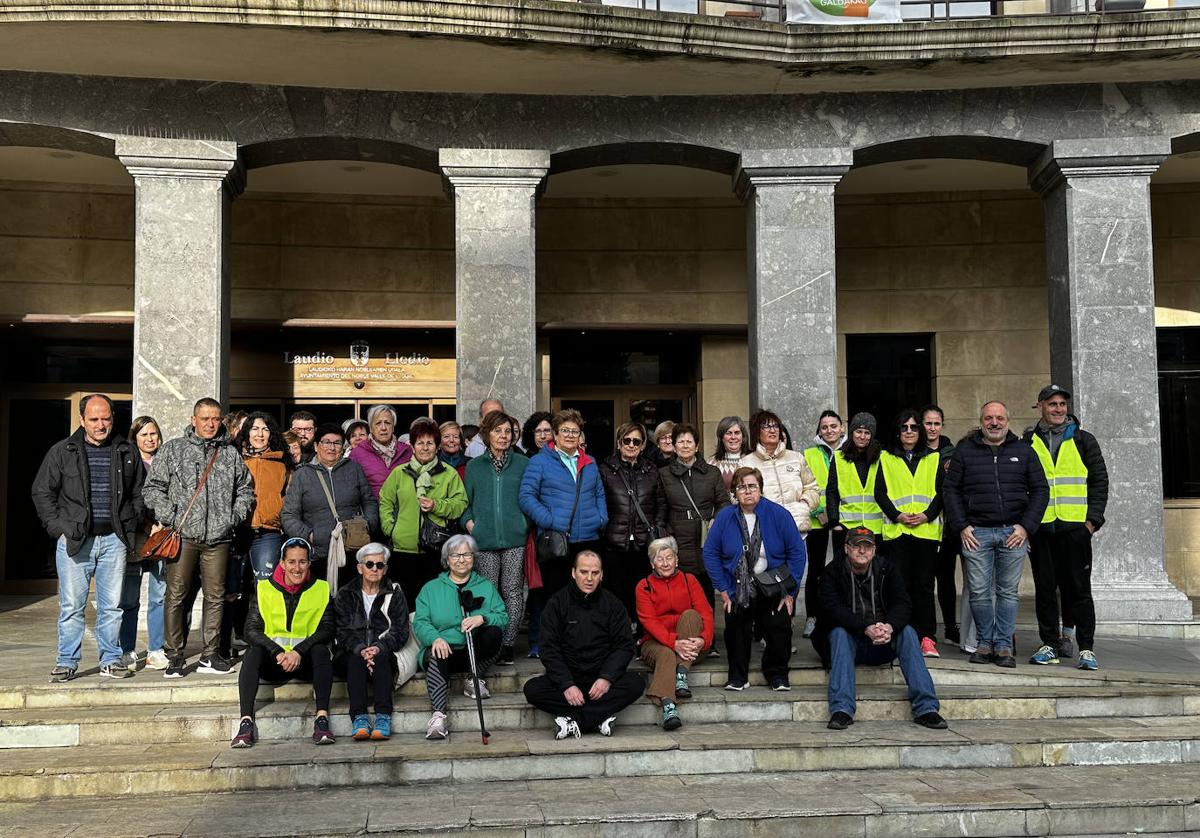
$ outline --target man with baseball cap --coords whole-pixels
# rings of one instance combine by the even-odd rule
[[[908,688],[914,723],[928,728],[945,729],[947,724],[940,714],[934,686],[921,652],[920,640],[910,622],[912,608],[905,583],[900,573],[886,558],[876,555],[876,536],[869,528],[859,526],[848,530],[845,541],[845,555],[834,560],[823,573],[820,584],[820,611],[812,642],[829,673],[828,700],[831,715],[827,726],[833,730],[843,730],[853,723],[856,704],[855,664],[882,665],[898,660]]]
[[[1050,499],[1037,532],[1031,538],[1031,562],[1035,586],[1035,606],[1042,646],[1030,657],[1031,664],[1058,664],[1061,657],[1073,657],[1072,634],[1079,645],[1078,669],[1096,670],[1099,666],[1094,653],[1095,612],[1091,589],[1092,535],[1103,525],[1108,493],[1108,474],[1100,446],[1094,436],[1080,427],[1078,419],[1069,412],[1070,392],[1053,383],[1039,391],[1037,405],[1042,418],[1022,436],[1036,452],[1050,488]]]

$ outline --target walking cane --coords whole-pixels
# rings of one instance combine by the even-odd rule
[[[473,639],[471,631],[466,631],[465,637],[471,677],[473,682],[478,714],[482,743],[487,746],[490,735],[485,724],[481,691]],[[469,616],[469,611],[479,607],[482,603],[482,598],[477,599],[465,588],[460,591],[460,606],[464,619]]]

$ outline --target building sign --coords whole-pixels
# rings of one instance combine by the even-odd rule
[[[293,382],[328,382],[394,384],[413,382],[453,381],[455,376],[455,359],[432,358],[422,353],[407,354],[400,351],[373,351],[366,340],[356,340],[347,347],[346,355],[339,357],[334,352],[318,351],[304,354],[283,351],[283,362],[291,367]]]
[[[899,0],[786,0],[787,12],[787,23],[798,23],[836,25],[844,25],[878,23],[898,23],[902,20]]]

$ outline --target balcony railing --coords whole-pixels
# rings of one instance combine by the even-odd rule
[[[1200,8],[1200,0],[939,0],[900,0],[902,17],[907,21],[974,19],[1012,16],[1127,13],[1131,12],[1154,13],[1186,8]],[[786,0],[603,0],[603,5],[627,7],[658,11],[709,15],[777,22],[786,20]],[[580,0],[600,5],[599,0]]]

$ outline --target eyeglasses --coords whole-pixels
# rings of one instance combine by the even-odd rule
[[[455,553],[449,554],[448,559],[451,560],[456,560],[460,561],[474,558],[473,553],[469,552],[463,552],[459,553]]]
[[[361,565],[368,570],[385,570],[387,567],[387,561],[381,561],[377,562],[368,560],[361,562]]]
[[[917,424],[908,423],[900,426],[900,431],[911,432],[917,432],[919,428]]]
[[[642,438],[626,437],[621,439],[621,444],[626,446],[639,447],[643,444]]]
[[[761,430],[769,431],[776,430],[774,431],[780,430],[780,425],[776,423],[771,422],[765,423],[760,426]]]
[[[581,435],[581,430],[576,428],[560,428],[557,433],[558,433],[565,437],[577,437]]]
[[[735,487],[735,491],[748,493],[759,492],[761,488],[756,484],[751,484],[747,485],[740,485]]]
[[[341,440],[321,440],[318,444],[322,446],[329,447],[339,447],[343,444]]]

